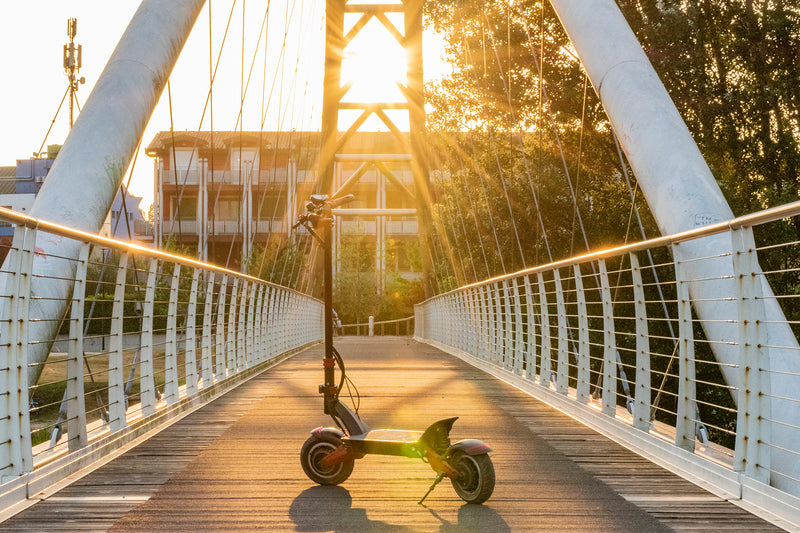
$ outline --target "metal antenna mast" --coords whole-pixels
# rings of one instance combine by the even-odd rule
[[[63,66],[69,80],[69,122],[71,130],[74,123],[74,103],[76,99],[75,93],[79,90],[79,84],[85,84],[85,77],[77,78],[78,72],[82,65],[82,45],[75,44],[74,40],[77,33],[77,18],[69,18],[67,25],[67,32],[70,43],[63,45]]]

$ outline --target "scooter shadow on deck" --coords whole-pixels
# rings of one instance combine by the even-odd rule
[[[300,493],[293,501],[289,510],[289,516],[296,526],[295,530],[302,532],[314,532],[333,531],[338,532],[371,531],[408,532],[414,531],[407,527],[369,519],[365,509],[352,507],[352,498],[348,490],[340,486],[313,486]]]
[[[293,501],[289,510],[289,517],[294,523],[296,532],[314,532],[331,531],[342,532],[365,531],[412,532],[415,528],[370,519],[367,515],[366,509],[352,507],[352,498],[348,490],[341,486],[312,486],[299,494]],[[510,527],[496,511],[485,505],[464,504],[459,507],[457,523],[453,523],[439,516],[437,512],[427,506],[417,506],[414,502],[412,511],[426,510],[441,523],[440,532],[488,531],[501,533],[510,531]]]

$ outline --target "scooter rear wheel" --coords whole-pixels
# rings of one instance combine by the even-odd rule
[[[301,464],[304,471],[311,480],[322,485],[337,485],[345,481],[352,473],[354,466],[354,460],[350,459],[334,465],[328,466],[322,463],[322,460],[335,450],[337,446],[329,442],[320,439],[314,436],[310,436],[305,442],[301,450]]]
[[[492,462],[488,454],[469,455],[462,452],[456,454],[449,463],[460,473],[460,478],[451,478],[451,482],[456,492],[466,503],[479,504],[487,500],[493,492],[495,484],[495,474]]]

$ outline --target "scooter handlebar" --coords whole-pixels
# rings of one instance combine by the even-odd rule
[[[341,197],[332,199],[330,200],[330,204],[331,208],[335,208],[350,202],[355,199],[355,195],[351,194],[348,194]]]

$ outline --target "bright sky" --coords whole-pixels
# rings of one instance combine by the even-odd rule
[[[228,18],[233,13],[214,82],[213,123],[214,130],[237,130],[242,91],[246,86],[243,129],[270,130],[318,130],[320,124],[324,42],[324,0],[211,0],[212,62],[216,62]],[[0,166],[10,166],[39,150],[67,88],[67,78],[62,67],[62,46],[67,43],[67,19],[78,18],[77,44],[83,45],[83,66],[78,75],[87,79],[78,92],[78,104],[83,106],[140,0],[0,0],[0,48],[5,56],[5,75],[0,87]],[[209,87],[209,18],[208,3],[198,20],[171,77],[172,117],[175,130],[211,129],[212,114],[207,110],[201,123]],[[380,41],[385,34],[374,18],[347,50],[349,55],[343,66],[343,77],[360,79],[346,100],[387,100],[398,94],[391,79],[398,78],[390,65],[400,64],[396,72],[404,71],[399,45],[389,40]],[[142,198],[145,213],[153,198],[153,161],[140,150],[129,189]],[[435,35],[425,34],[425,78],[437,77],[449,67],[441,59],[441,42]],[[145,147],[158,131],[170,129],[170,108],[165,90],[143,137]],[[63,144],[70,127],[66,100],[44,145]],[[355,23],[355,16],[348,15],[346,26]],[[263,24],[265,37],[258,38]],[[393,21],[400,26],[402,18]]]

